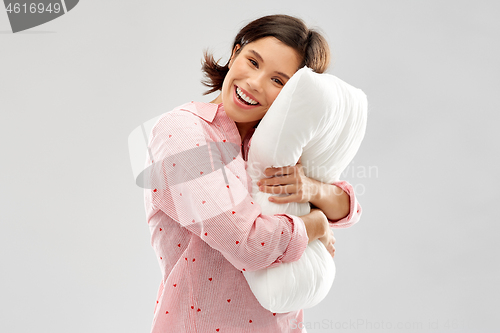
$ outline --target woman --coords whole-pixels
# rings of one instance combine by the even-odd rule
[[[329,61],[329,46],[318,33],[308,29],[301,20],[285,15],[272,15],[255,20],[242,29],[236,37],[230,59],[226,66],[220,66],[206,53],[203,66],[210,92],[221,91],[218,97],[210,103],[187,103],[162,116],[152,130],[149,147],[154,160],[161,161],[152,189],[145,191],[145,202],[148,222],[152,233],[152,244],[158,258],[163,277],[158,293],[152,332],[284,332],[301,331],[303,316],[302,310],[283,314],[272,313],[262,308],[253,295],[242,273],[246,270],[256,270],[298,260],[309,242],[319,238],[333,256],[335,239],[329,227],[348,227],[358,220],[361,212],[351,186],[345,182],[324,184],[305,177],[299,162],[295,167],[269,168],[261,181],[261,190],[270,193],[290,193],[288,197],[270,197],[277,203],[308,201],[320,209],[313,209],[309,214],[299,217],[287,214],[262,215],[260,207],[253,202],[249,192],[251,181],[245,171],[245,162],[253,132],[285,84],[300,67],[307,66],[320,73],[327,68]]]

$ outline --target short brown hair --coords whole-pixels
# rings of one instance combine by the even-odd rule
[[[245,45],[262,38],[271,36],[276,38],[286,45],[292,47],[302,59],[299,69],[305,66],[311,68],[314,72],[323,73],[328,67],[330,60],[330,50],[326,39],[318,32],[312,29],[309,29],[301,19],[286,15],[270,15],[262,17],[251,22],[241,29],[235,38],[232,51],[238,43],[241,47],[236,52],[235,56],[240,52]],[[229,69],[229,59],[227,65],[221,66],[214,60],[213,55],[205,50],[201,68],[206,78],[201,82],[210,89],[203,94],[205,95],[222,89],[222,85],[225,77]]]

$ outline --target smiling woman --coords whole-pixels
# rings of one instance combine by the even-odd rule
[[[327,42],[318,32],[307,28],[303,22],[299,19],[285,15],[271,15],[255,20],[243,28],[234,40],[231,58],[225,66],[220,66],[206,51],[203,69],[208,79],[202,82],[210,88],[205,94],[221,90],[221,94],[211,103],[224,103],[225,111],[236,123],[242,139],[249,130],[257,125],[290,77],[299,69],[306,66],[318,73],[324,72],[328,67],[330,60],[330,52]]]
[[[271,193],[289,193],[287,200],[312,203],[318,208],[303,216],[284,214],[264,215],[261,208],[252,197],[252,181],[245,168],[252,134],[285,85],[300,68],[307,66],[319,74],[329,66],[329,47],[321,35],[310,29],[299,19],[285,15],[271,15],[250,22],[236,36],[228,63],[222,67],[206,52],[202,69],[207,77],[204,83],[210,88],[207,93],[221,91],[211,103],[190,102],[162,115],[151,130],[146,167],[153,170],[144,193],[147,219],[152,236],[151,242],[156,254],[163,277],[158,290],[152,332],[304,332],[306,330],[288,325],[291,320],[303,322],[303,310],[286,313],[273,313],[263,308],[254,296],[242,273],[271,267],[299,260],[310,242],[319,239],[333,257],[335,239],[328,225],[337,223],[345,227],[359,220],[359,210],[351,208],[356,199],[351,186],[345,182],[338,186],[314,181],[300,172],[300,165],[270,170],[275,176],[275,181],[261,190]],[[272,196],[276,203],[284,203],[284,197]]]
[[[250,128],[254,127],[262,118],[278,95],[284,85],[297,70],[301,62],[300,57],[293,48],[283,43],[274,37],[265,37],[248,44],[242,48],[238,43],[234,49],[228,66],[229,70],[223,82],[221,94],[212,102],[218,104],[224,102],[226,114],[236,122],[240,135],[244,138]]]

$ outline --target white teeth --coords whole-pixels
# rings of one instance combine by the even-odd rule
[[[237,87],[236,90],[237,93],[239,97],[240,97],[245,101],[250,104],[254,105],[258,104],[258,102],[250,98],[243,93],[239,87]]]

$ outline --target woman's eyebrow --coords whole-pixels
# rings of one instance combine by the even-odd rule
[[[264,63],[264,61],[260,54],[254,50],[250,49],[249,52],[250,52],[262,63]],[[288,80],[291,78],[286,74],[282,72],[278,71],[274,71],[278,74],[282,76]]]

